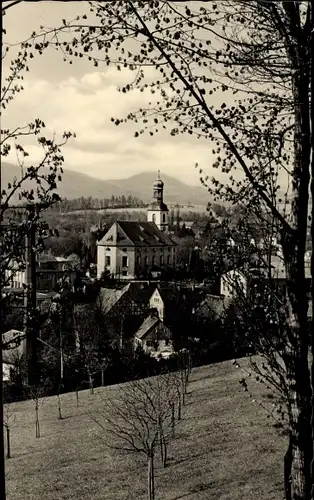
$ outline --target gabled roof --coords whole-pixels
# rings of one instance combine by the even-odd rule
[[[98,245],[105,246],[122,246],[155,247],[174,246],[176,243],[163,231],[159,230],[154,222],[116,221],[106,234],[98,243]]]
[[[213,319],[217,319],[221,318],[225,308],[224,301],[224,296],[218,295],[207,294],[204,299],[199,306],[196,311],[196,315],[200,317],[212,317]]]
[[[157,287],[157,288],[162,299],[165,305],[169,304],[167,305],[173,304],[178,301],[179,297],[177,292],[173,288],[169,287]]]
[[[147,307],[151,296],[155,290],[156,286],[156,284],[152,283],[134,282],[130,282],[129,285],[129,294],[132,299],[136,302]]]
[[[143,322],[138,330],[135,335],[137,338],[142,339],[154,328],[159,324],[161,323],[161,321],[157,316],[153,315],[149,315]]]
[[[118,290],[117,289],[107,288],[101,288],[99,292],[99,299],[101,304],[102,310],[103,313],[106,314],[113,308],[126,293],[128,293],[130,284],[129,284]]]

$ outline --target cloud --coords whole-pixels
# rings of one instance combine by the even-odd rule
[[[25,90],[16,97],[3,117],[5,127],[11,127],[24,124],[39,116],[47,125],[46,135],[70,130],[76,133],[76,139],[71,141],[64,149],[65,167],[102,178],[117,178],[135,174],[145,170],[161,170],[189,183],[198,184],[198,175],[194,168],[195,162],[199,162],[205,170],[210,166],[211,158],[210,149],[207,143],[188,136],[171,137],[168,131],[163,130],[151,137],[148,133],[135,139],[134,132],[142,125],[129,122],[115,126],[110,117],[125,117],[130,112],[146,106],[152,98],[151,94],[135,90],[129,93],[117,92],[117,85],[125,85],[133,76],[131,71],[118,71],[114,68],[109,68],[105,71],[92,71],[79,78],[71,76],[57,82],[46,79],[28,79],[24,85]],[[40,148],[33,139],[25,139],[32,162],[38,161],[42,155]],[[154,76],[152,70],[149,75]],[[154,98],[159,99],[157,94]],[[13,156],[9,159],[14,161]]]

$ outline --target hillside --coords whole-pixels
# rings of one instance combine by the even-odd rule
[[[152,197],[152,186],[157,174],[153,172],[144,172],[125,179],[111,180],[105,180],[94,178],[90,176],[73,171],[65,169],[62,182],[59,184],[58,191],[61,197],[65,197],[69,199],[83,197],[104,198],[110,198],[111,196],[132,195],[146,202],[150,201]],[[180,202],[182,204],[188,204],[188,203],[206,206],[209,200],[209,196],[205,188],[190,186],[176,179],[165,174],[162,174],[162,178],[165,184],[165,201],[169,204]],[[15,165],[3,162],[2,167],[2,184],[4,188],[15,177],[20,178],[20,169]],[[25,188],[29,189],[32,184],[28,183]]]
[[[218,499],[225,500],[276,500],[283,497],[282,482],[282,466],[286,443],[271,426],[263,410],[248,397],[238,383],[241,373],[228,361],[223,363],[194,369],[188,389],[187,403],[183,410],[181,422],[176,426],[176,437],[169,443],[169,466],[165,469],[161,467],[159,456],[156,457],[156,499],[171,500],[187,499],[196,500]],[[58,420],[57,398],[53,397],[40,401],[41,438],[35,439],[35,401],[11,404],[12,420],[12,458],[6,461],[6,467],[8,500],[82,500],[88,498],[95,500],[146,500],[146,462],[144,456],[123,453],[107,446],[106,433],[90,416],[101,417],[102,400],[98,393],[109,395],[117,389],[112,388],[97,389],[93,396],[87,391],[79,392],[80,407],[76,407],[75,394],[62,395],[64,420]]]

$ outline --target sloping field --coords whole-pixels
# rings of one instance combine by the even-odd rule
[[[182,420],[176,428],[176,437],[169,446],[169,466],[163,470],[158,460],[156,466],[156,500],[203,500],[207,499],[236,500],[276,500],[283,498],[282,483],[282,464],[286,443],[270,425],[263,410],[244,393],[238,381],[242,373],[229,362],[193,369],[188,389],[187,404],[183,409]],[[146,464],[145,457],[124,454],[106,447],[106,434],[88,415],[102,405],[96,390],[93,396],[86,391],[80,393],[80,407],[76,407],[75,393],[62,396],[63,420],[58,420],[57,398],[53,397],[40,402],[41,437],[36,439],[34,402],[30,401],[12,405],[12,458],[6,461],[7,491],[8,500],[127,500],[146,499]],[[114,386],[100,391],[115,391]]]

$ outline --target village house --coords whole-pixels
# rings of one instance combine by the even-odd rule
[[[135,334],[134,341],[134,348],[141,347],[145,353],[149,354],[153,357],[158,358],[169,358],[174,354],[174,350],[172,342],[172,336],[171,332],[157,314],[152,314],[145,318],[145,319]]]
[[[99,278],[106,272],[116,279],[127,280],[147,277],[152,270],[156,272],[156,266],[161,267],[166,266],[175,267],[177,262],[177,245],[171,237],[168,231],[168,209],[163,200],[163,183],[158,175],[153,187],[153,201],[148,208],[146,222],[128,221],[116,221],[97,244],[97,278]]]
[[[37,255],[36,262],[36,287],[38,291],[45,292],[52,291],[56,289],[60,280],[67,279],[72,286],[75,276],[74,272],[71,268],[71,262],[69,259],[62,257],[56,257],[50,254],[43,253]],[[19,289],[23,289],[27,283],[27,276],[30,271],[27,269],[23,270],[19,270],[13,261],[11,268],[6,271],[6,279],[9,287],[14,290]]]

